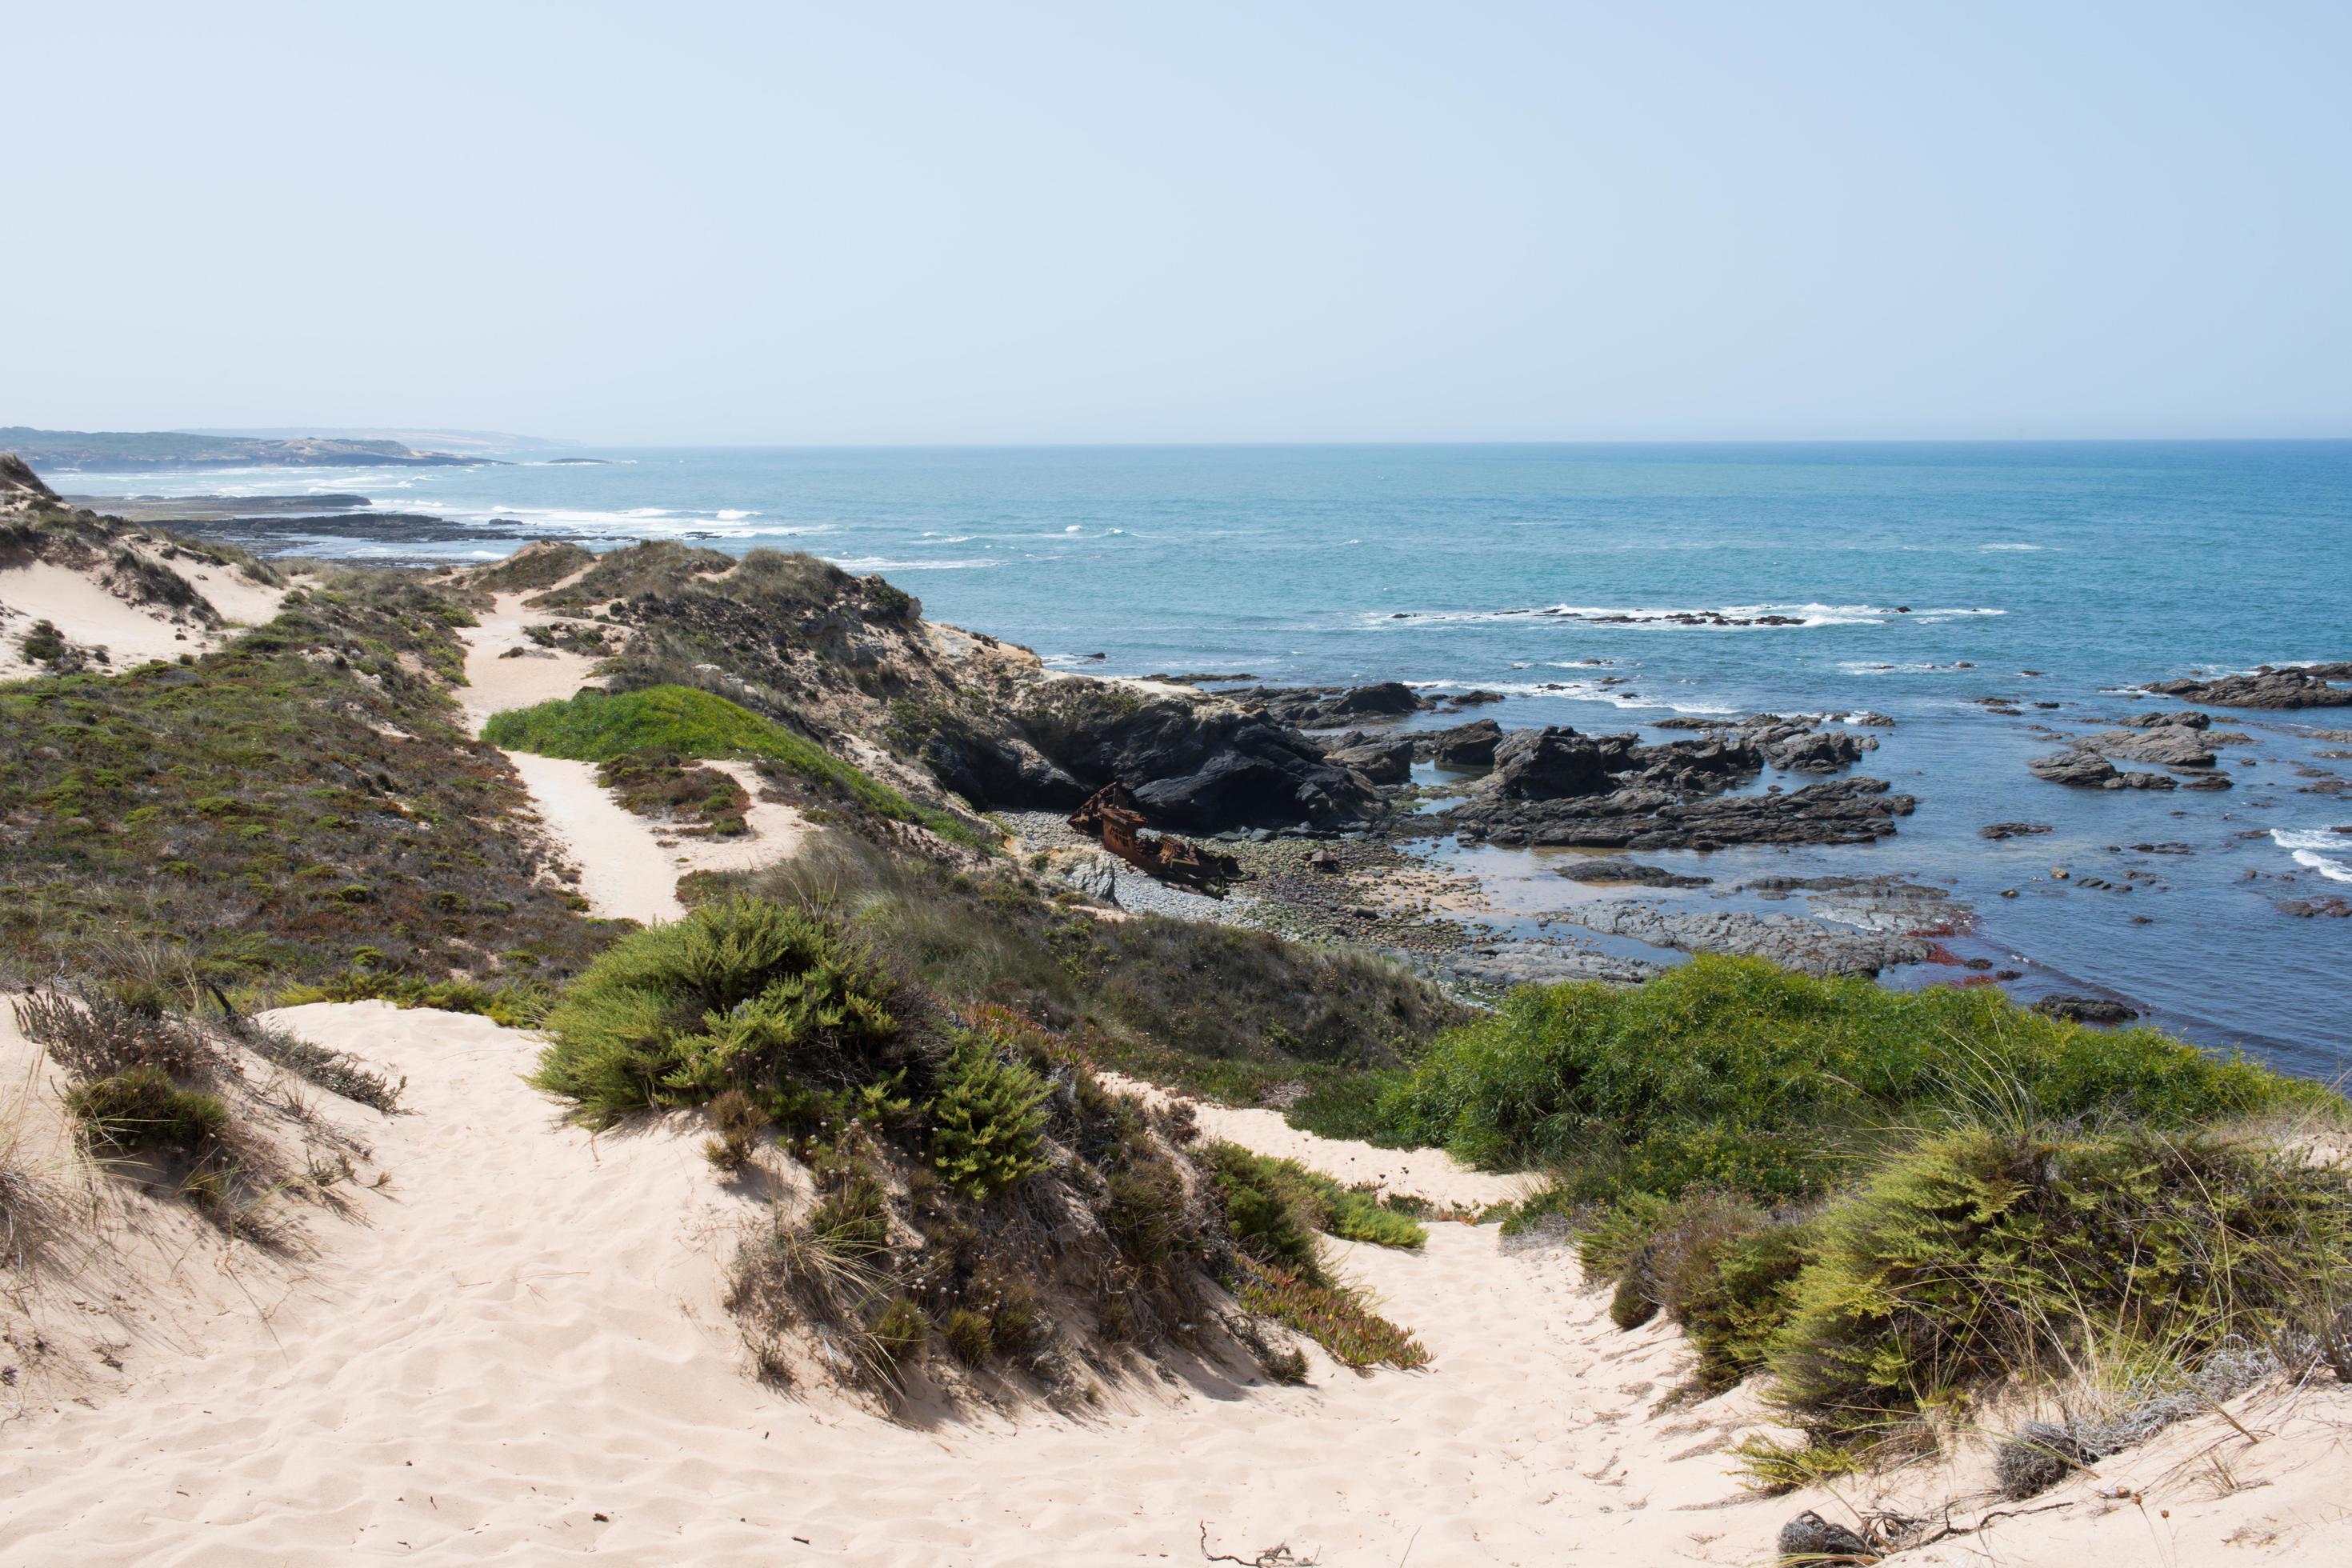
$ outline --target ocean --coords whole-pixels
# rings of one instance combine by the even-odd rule
[[[919,595],[929,615],[1032,646],[1055,665],[1101,673],[1244,672],[1275,684],[1407,680],[1431,690],[1497,689],[1501,722],[1641,731],[1676,715],[1875,711],[1896,721],[1859,769],[1919,798],[1895,837],[1867,847],[1642,856],[1717,878],[1891,873],[1949,888],[1979,915],[1966,951],[2021,970],[2018,995],[2092,989],[2123,997],[2176,1033],[2331,1079],[2352,1066],[2352,919],[2294,916],[2282,905],[2351,893],[2352,771],[2349,709],[2213,714],[2253,742],[2223,751],[2231,792],[2079,791],[2033,779],[2024,765],[2094,720],[2165,705],[2126,689],[2168,677],[2352,656],[2352,441],[2348,442],[582,450],[601,464],[525,461],[500,468],[51,475],[62,490],[107,495],[365,493],[384,508],[481,523],[483,560],[512,549],[510,528],[602,545],[650,537],[808,550]],[[1488,876],[1516,921],[1591,894],[1551,875],[1550,856],[1444,846],[1449,863]],[[2052,825],[2051,833],[1991,843],[1978,828],[2016,819]],[[1930,964],[1891,984],[1952,977]]]

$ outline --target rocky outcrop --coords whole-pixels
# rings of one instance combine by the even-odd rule
[[[1664,868],[1613,858],[1584,860],[1557,868],[1559,876],[1588,885],[1619,885],[1681,889],[1711,885],[1714,879],[1706,876],[1677,873]]]
[[[1415,756],[1447,767],[1490,766],[1505,732],[1492,719],[1481,719],[1444,730],[1420,733],[1410,738]]]
[[[1481,690],[1440,694],[1423,693],[1402,682],[1392,681],[1356,687],[1244,687],[1223,692],[1228,700],[1262,710],[1267,716],[1307,730],[1327,729],[1352,723],[1399,719],[1419,712],[1449,712],[1501,700],[1501,693]]]
[[[1055,769],[1091,788],[1124,783],[1151,822],[1193,831],[1213,831],[1234,826],[1327,826],[1367,821],[1381,812],[1381,801],[1365,776],[1328,758],[1319,747],[1295,729],[1258,712],[1212,698],[1144,696],[1129,688],[1100,682],[1062,679],[1037,687],[1008,715],[1013,732]]]
[[[1409,738],[1393,737],[1373,740],[1353,732],[1326,753],[1334,763],[1355,770],[1376,785],[1393,785],[1407,783],[1416,752],[1414,742]]]
[[[2049,1016],[2078,1022],[2108,1025],[2126,1023],[2139,1016],[2137,1010],[2124,1003],[2111,998],[2071,994],[2054,994],[2037,999],[2032,1005],[2033,1010]]]
[[[1990,840],[2004,840],[2015,837],[2051,833],[2053,829],[2052,825],[2026,822],[2002,822],[1985,825],[1979,829],[1979,836]]]
[[[1499,742],[1493,755],[1493,793],[1510,800],[1538,801],[1605,793],[1613,787],[1612,774],[1631,771],[1637,741],[1632,733],[1597,737],[1580,734],[1571,728],[1549,726],[1507,732]]]
[[[2320,707],[2352,706],[2352,686],[2333,683],[2352,682],[2352,660],[2329,664],[2281,668],[2263,666],[2252,673],[2209,679],[2178,679],[2151,683],[2142,688],[2145,691],[2216,706],[2272,710],[2297,710]]]
[[[1910,795],[1891,794],[1884,780],[1853,778],[1826,782],[1783,794],[1685,798],[1666,790],[1639,784],[1599,795],[1529,802],[1492,796],[1432,820],[1467,837],[1507,844],[1643,850],[1681,848],[1711,849],[1738,845],[1810,845],[1868,843],[1895,833],[1895,818],[1909,814],[1917,803]]]
[[[2172,790],[2180,787],[2180,782],[2168,774],[2119,771],[2101,754],[2084,746],[2033,759],[2027,765],[2036,778],[2070,786],[2109,790],[2136,789]],[[2214,783],[2200,778],[2190,787],[2229,788],[2226,778]]]
[[[1888,966],[1927,961],[1933,951],[1927,941],[1895,931],[1854,931],[1795,915],[1714,910],[1662,910],[1629,900],[1572,907],[1555,917],[1597,931],[1686,951],[1763,957],[1783,966],[1819,975],[1874,975]]]

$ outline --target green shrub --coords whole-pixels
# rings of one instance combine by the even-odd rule
[[[712,692],[667,683],[624,692],[582,691],[573,697],[496,714],[484,728],[483,739],[499,747],[594,763],[654,749],[685,758],[761,758],[782,764],[806,780],[889,820],[917,824],[967,847],[988,847],[991,838],[942,810],[921,806],[806,738]]]
[[[2105,1134],[1997,1133],[1975,1129],[1939,1136],[1888,1164],[1819,1224],[1818,1258],[1795,1277],[1790,1310],[1766,1355],[1779,1401],[1822,1450],[1852,1452],[1900,1436],[1920,1413],[2008,1378],[2077,1368],[2094,1356],[2148,1359],[2185,1367],[2230,1341],[2274,1345],[2336,1331],[2329,1321],[2352,1285],[2352,1177],[2286,1152],[2198,1133],[2179,1138],[2137,1129]]]
[[[1370,1194],[1346,1189],[1328,1177],[1293,1162],[1263,1155],[1229,1142],[1215,1142],[1203,1149],[1201,1158],[1218,1185],[1236,1242],[1254,1258],[1315,1280],[1324,1280],[1313,1233],[1322,1230],[1351,1241],[1416,1249],[1425,1244],[1427,1232],[1413,1217],[1381,1205]]]
[[[968,1366],[982,1367],[993,1358],[995,1346],[989,1319],[984,1313],[960,1307],[950,1310],[941,1326],[942,1336],[950,1352]]]
[[[1445,1035],[1382,1099],[1381,1114],[1394,1137],[1444,1146],[1464,1160],[1495,1169],[1552,1165],[1578,1199],[1706,1186],[1774,1198],[1822,1191],[1892,1131],[1965,1123],[1990,1115],[2008,1120],[2110,1118],[2175,1126],[2285,1104],[2332,1101],[2332,1095],[2236,1058],[2218,1058],[2146,1028],[2107,1033],[2020,1009],[1991,987],[1892,992],[1866,981],[1811,979],[1757,960],[1703,955],[1641,986],[1624,990],[1587,983],[1515,990],[1493,1016]]]
[[[1026,1066],[1005,1058],[990,1037],[978,1035],[959,1045],[940,1071],[929,1142],[930,1163],[953,1187],[974,1199],[982,1199],[1044,1167],[1043,1142],[1047,1116],[1042,1105],[1051,1093],[1051,1086]]]
[[[65,1100],[68,1110],[84,1127],[95,1145],[114,1152],[152,1151],[185,1154],[198,1152],[226,1131],[228,1109],[215,1095],[177,1087],[161,1068],[143,1065],[68,1088]]]
[[[900,1373],[922,1361],[928,1343],[930,1324],[919,1307],[908,1298],[901,1296],[891,1299],[882,1307],[870,1329],[874,1345],[893,1369]]]
[[[577,1101],[578,1119],[599,1127],[648,1106],[702,1102],[732,1087],[756,1094],[812,1066],[868,1062],[898,1028],[888,1005],[893,987],[865,951],[821,917],[754,898],[729,896],[704,903],[676,922],[638,931],[614,944],[559,995],[545,1022],[550,1039],[532,1082],[542,1090]]]

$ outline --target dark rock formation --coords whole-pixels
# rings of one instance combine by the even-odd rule
[[[2103,757],[2088,750],[2073,750],[2032,759],[2027,765],[2035,777],[2050,782],[2079,787],[2102,787],[2117,776],[2117,770]]]
[[[1489,839],[1498,843],[1630,849],[1715,848],[1745,844],[1812,845],[1872,842],[1895,832],[1894,818],[1911,813],[1916,803],[1913,796],[1889,794],[1885,780],[1853,778],[1816,784],[1787,794],[1687,799],[1669,790],[1638,784],[1604,795],[1526,802],[1494,795],[1433,821],[1453,826],[1465,837]]]
[[[2043,834],[2053,831],[2052,825],[2024,822],[2003,822],[1986,825],[1979,829],[1980,837],[1993,840],[2004,840],[2019,837]]]
[[[1580,883],[1601,885],[1631,885],[1659,888],[1689,888],[1710,885],[1714,879],[1706,876],[1678,873],[1661,867],[1646,865],[1621,858],[1610,858],[1580,861],[1557,869],[1559,875]]]
[[[2277,906],[2281,911],[2293,917],[2305,919],[2320,918],[2352,918],[2352,900],[2340,896],[2326,895],[2316,898],[2281,900]]]
[[[2180,782],[2169,775],[2140,772],[2121,772],[2095,751],[2081,748],[2032,759],[2027,765],[2036,777],[2065,785],[2116,790],[2127,788],[2169,790],[2180,787]],[[2199,779],[2192,787],[2227,788],[2227,780],[2213,784]]]
[[[2054,994],[2039,999],[2032,1004],[2033,1010],[2049,1016],[2092,1024],[2124,1024],[2139,1016],[2138,1011],[2126,1004],[2110,998],[2068,994]]]
[[[1539,801],[1603,793],[1612,788],[1612,773],[1630,771],[1637,739],[1631,734],[1595,737],[1581,735],[1569,727],[1547,727],[1509,732],[1500,740],[1493,754],[1495,791],[1513,800]]]
[[[2203,769],[2214,766],[2213,742],[2201,732],[2205,726],[2167,722],[2158,725],[2121,728],[2094,734],[2076,743],[2109,757],[2119,757],[2178,767]]]
[[[1808,730],[1768,742],[1763,749],[1766,762],[1775,767],[1796,772],[1837,773],[1859,761],[1864,752],[1875,748],[1876,741],[1841,731]]]
[[[2216,706],[2273,710],[2296,710],[2318,707],[2352,706],[2352,688],[2331,682],[2352,682],[2352,661],[2294,668],[2262,667],[2252,674],[2227,676],[2210,680],[2179,679],[2150,683],[2142,690]]]
[[[1230,700],[1262,710],[1268,717],[1306,729],[1328,729],[1349,723],[1399,719],[1421,711],[1448,712],[1500,700],[1500,693],[1479,690],[1444,694],[1423,694],[1401,682],[1392,681],[1358,687],[1243,687],[1222,693]]]
[[[1374,784],[1390,785],[1406,783],[1416,750],[1413,741],[1400,736],[1374,741],[1352,736],[1348,738],[1357,743],[1340,745],[1326,753],[1333,763],[1357,770]]]
[[[1504,732],[1495,720],[1482,719],[1444,730],[1425,732],[1411,737],[1415,755],[1441,765],[1457,767],[1491,765]]]

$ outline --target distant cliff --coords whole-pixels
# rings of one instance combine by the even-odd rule
[[[0,426],[0,452],[13,452],[32,464],[50,469],[73,468],[144,469],[287,467],[464,466],[488,462],[484,458],[417,451],[398,441],[309,437],[283,439],[206,436],[180,432],[80,432]]]

